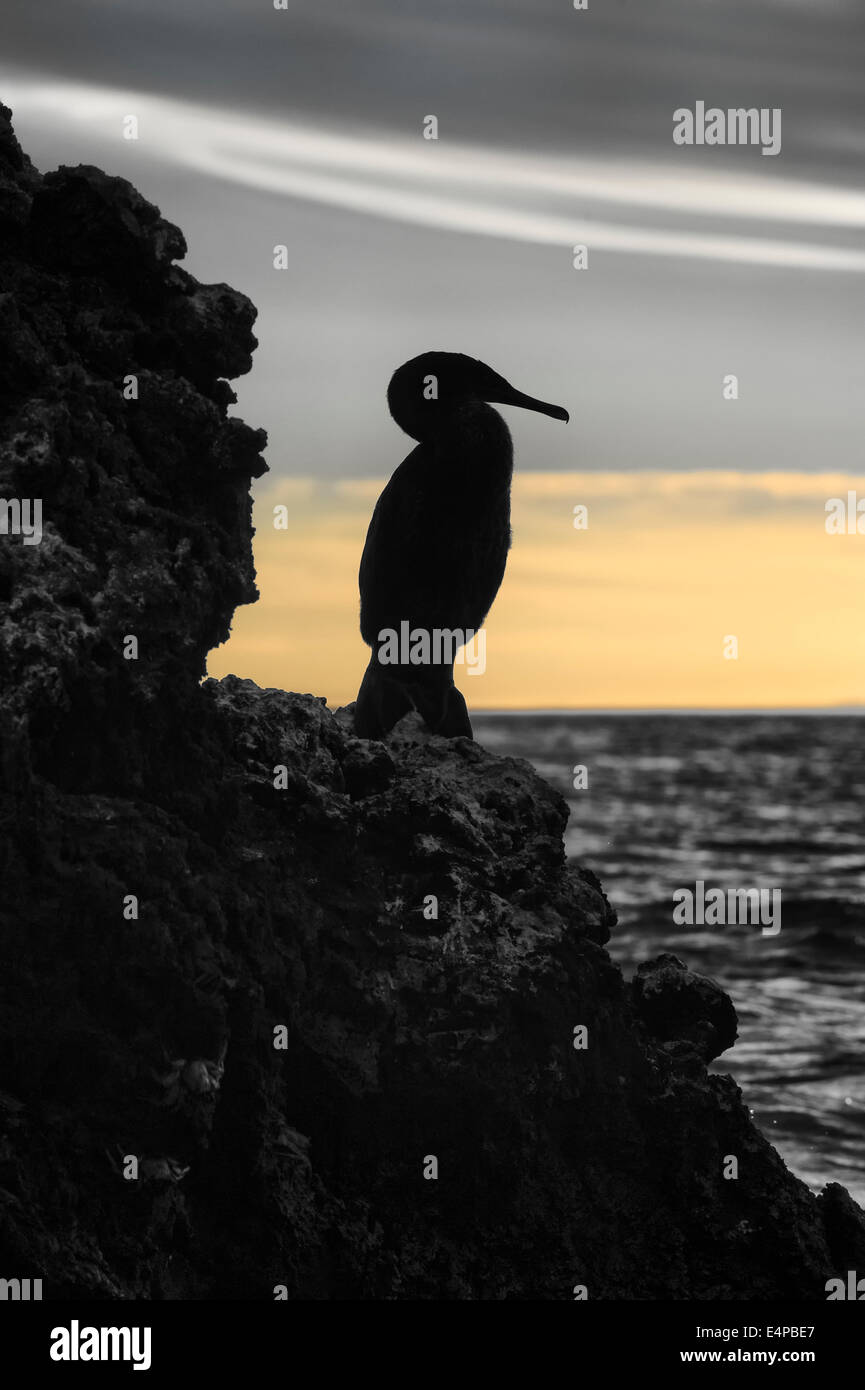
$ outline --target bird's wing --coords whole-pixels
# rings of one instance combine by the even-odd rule
[[[419,445],[396,470],[377,501],[368,529],[359,569],[359,583],[361,598],[361,632],[367,642],[373,642],[383,627],[398,627],[400,619],[412,616],[405,608],[413,588],[413,578],[426,558],[423,554],[424,499],[428,492],[423,458],[416,458],[423,450]]]
[[[369,527],[360,567],[361,629],[364,640],[373,645],[383,627],[398,630],[403,619],[423,629],[479,627],[502,580],[509,543],[509,492],[512,464],[510,437],[500,415],[481,403],[469,407],[437,438],[418,445],[396,470],[378,500]]]

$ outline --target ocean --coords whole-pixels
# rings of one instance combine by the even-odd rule
[[[816,1192],[828,1181],[840,1182],[865,1205],[865,851],[862,808],[865,797],[865,722],[860,715],[653,713],[471,713],[477,740],[493,751],[526,758],[567,797],[571,809],[565,843],[569,856],[597,873],[620,919],[608,948],[629,977],[638,963],[670,950],[696,972],[712,977],[731,995],[739,1017],[739,1040],[712,1067],[735,1077],[756,1122],[796,1174]],[[673,923],[674,894],[701,881],[709,887],[780,889],[781,930],[770,936],[754,925],[680,926]],[[574,790],[576,766],[586,767],[587,788]]]

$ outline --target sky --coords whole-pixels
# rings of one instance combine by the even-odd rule
[[[563,0],[288,0],[285,10],[257,0],[49,0],[4,14],[0,92],[37,167],[89,162],[128,178],[186,233],[192,273],[245,291],[260,309],[253,372],[236,383],[238,415],[268,431],[270,473],[255,485],[260,603],[237,613],[230,642],[210,655],[209,671],[324,695],[334,707],[353,698],[367,655],[357,630],[357,565],[377,492],[411,446],[387,415],[384,390],[395,366],[426,348],[466,352],[488,362],[521,389],[569,408],[570,425],[504,408],[515,441],[514,544],[503,588],[489,618],[486,672],[457,678],[472,708],[833,706],[863,699],[860,598],[865,535],[826,535],[825,501],[865,487],[862,447],[865,296],[865,7],[860,0],[592,0],[582,13]],[[705,105],[781,109],[782,152],[766,158],[758,147],[674,145],[673,111]],[[273,507],[290,503],[288,529],[274,530]],[[588,245],[588,268],[573,268],[573,245]],[[123,118],[137,116],[138,140],[123,139]],[[572,527],[576,504],[588,506],[587,529]],[[438,140],[423,139],[424,118],[437,116]],[[273,246],[287,246],[287,269],[274,269]],[[723,381],[738,377],[738,399],[724,399]],[[722,655],[728,635],[739,637],[737,658]]]

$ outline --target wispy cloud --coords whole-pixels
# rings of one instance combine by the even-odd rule
[[[220,107],[0,70],[3,96],[21,123],[70,123],[83,127],[90,139],[118,141],[123,115],[138,116],[141,149],[166,161],[223,181],[377,217],[462,233],[565,247],[585,241],[593,250],[824,271],[865,272],[865,250],[858,248],[865,221],[865,192],[784,178],[772,171],[727,170],[589,157],[564,158],[454,143],[393,136],[379,131],[328,130],[297,122],[237,113]],[[743,234],[740,223],[760,223],[760,235]],[[835,242],[812,239],[816,228],[831,232]],[[711,219],[711,228],[694,229],[693,220]]]

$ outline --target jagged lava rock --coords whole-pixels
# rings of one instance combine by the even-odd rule
[[[380,744],[354,738],[349,710],[332,716],[322,699],[261,688],[234,677],[201,683],[207,650],[226,637],[235,605],[255,599],[248,481],[261,472],[263,435],[228,417],[228,376],[249,367],[253,306],[228,287],[202,287],[175,265],[183,239],[128,183],[85,167],[41,178],[21,153],[3,112],[0,121],[0,437],[3,495],[44,498],[45,533],[40,546],[0,537],[0,726],[4,742],[0,819],[0,1258],[4,1272],[43,1279],[45,1298],[271,1299],[278,1284],[294,1299],[571,1299],[577,1283],[594,1299],[823,1299],[825,1280],[856,1266],[865,1230],[861,1210],[834,1185],[817,1201],[753,1126],[734,1081],[705,1067],[736,1035],[732,1004],[671,957],[652,964],[628,987],[604,948],[616,919],[595,877],[564,860],[565,802],[526,763],[430,736],[409,716]],[[138,661],[121,657],[126,633],[139,635]],[[739,1180],[722,1180],[725,1155],[739,1157]],[[138,376],[138,401],[124,400],[123,379]],[[137,1180],[122,1176],[129,1155],[140,1160]],[[437,1179],[422,1176],[429,1155],[438,1159]]]
[[[632,997],[635,1010],[651,1035],[663,1042],[691,1042],[706,1063],[734,1045],[737,1035],[737,1016],[731,1000],[713,980],[692,973],[675,955],[665,953],[638,966],[632,985]]]
[[[235,606],[255,599],[249,478],[263,474],[265,434],[226,414],[235,397],[225,378],[250,369],[255,311],[248,298],[225,286],[203,286],[172,262],[185,253],[184,238],[127,182],[86,166],[39,177],[17,146],[2,107],[0,146],[0,496],[41,500],[44,535],[39,545],[0,544],[0,695],[4,707],[3,768],[14,781],[17,759],[30,755],[58,781],[81,787],[114,759],[117,783],[139,789],[158,769],[137,762],[139,724],[170,726],[155,710],[193,706],[209,648],[226,639]],[[123,659],[125,636],[137,637],[141,660]],[[167,745],[161,763],[167,774],[178,749]]]

